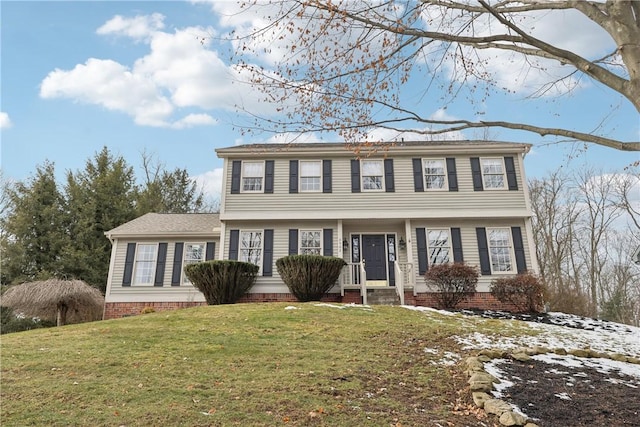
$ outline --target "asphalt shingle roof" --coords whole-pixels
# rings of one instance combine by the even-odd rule
[[[176,214],[147,213],[147,214],[121,225],[105,233],[107,236],[132,235],[167,234],[174,234],[213,233],[214,228],[220,228],[219,214],[198,213]]]

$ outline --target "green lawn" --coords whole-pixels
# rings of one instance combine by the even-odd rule
[[[476,425],[477,420],[463,409],[469,393],[460,393],[467,378],[461,373],[462,365],[448,366],[441,363],[446,351],[452,351],[464,356],[449,337],[479,330],[489,334],[500,329],[500,322],[422,313],[398,307],[376,306],[370,309],[356,306],[341,309],[307,303],[294,304],[298,310],[286,310],[287,304],[269,303],[203,307],[142,315],[129,318],[2,335],[1,424],[5,426],[139,426],[247,426],[306,425],[343,426],[381,426]]]

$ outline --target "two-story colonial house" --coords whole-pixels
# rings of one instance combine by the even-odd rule
[[[242,301],[295,301],[279,276],[274,264],[278,258],[291,254],[317,254],[343,257],[347,264],[338,282],[325,299],[332,301],[368,303],[377,292],[392,291],[403,304],[434,305],[433,291],[427,287],[424,274],[433,264],[462,261],[477,267],[481,274],[476,295],[464,303],[467,307],[495,308],[499,306],[489,293],[490,282],[497,277],[537,270],[531,223],[531,210],[523,163],[524,157],[531,147],[527,144],[479,141],[444,141],[440,142],[396,142],[368,155],[356,155],[352,149],[341,143],[273,144],[244,145],[218,149],[217,154],[224,162],[221,208],[220,214],[148,214],[106,233],[113,245],[106,295],[105,318],[136,314],[146,307],[161,309],[204,304],[204,297],[189,282],[182,270],[185,264],[214,258],[248,261],[260,266],[258,280]]]

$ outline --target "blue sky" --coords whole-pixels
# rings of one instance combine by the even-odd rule
[[[0,5],[2,146],[1,161],[4,177],[18,180],[27,179],[44,160],[54,162],[61,180],[65,171],[81,169],[87,159],[106,146],[114,153],[123,155],[132,166],[140,167],[142,150],[153,153],[169,168],[184,168],[210,190],[219,187],[221,161],[215,156],[214,149],[240,143],[263,142],[269,137],[244,137],[233,125],[243,119],[233,110],[233,103],[241,101],[247,107],[266,112],[269,107],[259,104],[257,95],[244,85],[234,85],[225,50],[229,48],[213,36],[203,46],[196,38],[203,34],[215,35],[231,29],[220,25],[220,16],[235,7],[232,2],[218,2],[213,6],[207,2],[147,1],[74,1],[64,2],[2,1]],[[497,95],[485,101],[488,114],[520,121],[531,120],[548,127],[577,126],[583,129],[595,128],[606,115],[606,135],[628,141],[640,139],[640,117],[630,104],[601,87],[591,84],[559,99],[525,100],[525,94]],[[591,146],[585,153],[568,144],[538,144],[542,139],[533,135],[491,131],[496,139],[536,143],[526,160],[528,177],[537,177],[562,164],[569,168],[602,167],[605,171],[620,170],[640,157],[637,153],[626,153]],[[435,116],[465,117],[465,102],[455,103],[445,112],[437,102],[421,99],[421,108]],[[587,49],[594,43],[577,35],[575,42],[579,49]],[[335,141],[335,136],[312,135],[308,139]],[[475,138],[478,134],[462,133],[463,138]]]

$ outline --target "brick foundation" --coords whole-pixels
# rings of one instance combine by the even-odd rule
[[[162,311],[206,305],[205,302],[123,302],[119,303],[105,303],[104,319],[110,319],[137,315],[147,308],[152,309],[157,312]],[[517,311],[515,306],[501,303],[488,292],[479,292],[462,301],[457,308],[464,309],[473,309],[471,308],[498,310]],[[262,302],[297,302],[296,297],[289,293],[248,293],[237,302],[241,303]],[[345,290],[344,295],[336,294],[327,294],[320,301],[350,304],[362,304],[362,298],[359,290]],[[437,307],[437,301],[434,293],[421,293],[415,296],[409,290],[405,295],[405,304],[418,306]]]

